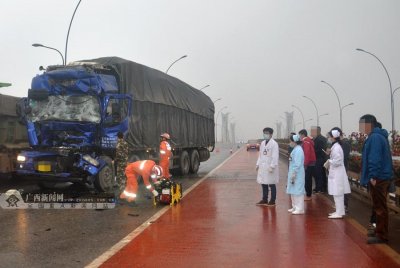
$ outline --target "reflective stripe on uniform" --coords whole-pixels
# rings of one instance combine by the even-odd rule
[[[136,194],[134,193],[129,192],[125,190],[124,191],[123,193],[125,193],[123,194],[129,197],[131,197],[136,198]]]
[[[145,161],[141,162],[140,166],[140,170],[143,170],[144,166],[147,161],[146,159]]]
[[[151,189],[153,187],[151,185],[147,185],[146,187],[147,189]]]
[[[162,154],[166,154],[166,151],[162,150],[160,150],[161,155]]]

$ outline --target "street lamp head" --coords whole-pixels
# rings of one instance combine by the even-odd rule
[[[365,50],[358,48],[355,49],[358,51],[366,52],[365,51]]]
[[[43,45],[38,43],[35,43],[31,45],[34,47],[43,47]]]
[[[182,59],[187,57],[187,55],[186,55],[185,55],[180,58]]]
[[[354,105],[354,103],[352,102],[347,105]]]
[[[322,83],[327,83],[323,80],[321,80]]]

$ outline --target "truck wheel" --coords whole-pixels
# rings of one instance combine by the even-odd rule
[[[193,150],[191,153],[190,158],[190,173],[195,174],[197,174],[200,165],[199,154],[197,150]]]
[[[183,176],[188,174],[189,173],[190,165],[190,160],[189,155],[187,151],[182,151],[181,156],[180,154],[179,165],[179,174]]]
[[[115,178],[114,173],[112,166],[112,159],[107,156],[101,156],[100,158],[106,162],[106,164],[96,177],[94,184],[96,190],[100,192],[113,193],[113,187],[115,182]]]
[[[134,155],[129,156],[128,161],[128,163],[132,163],[138,161],[140,161],[140,157],[138,155],[132,154]]]

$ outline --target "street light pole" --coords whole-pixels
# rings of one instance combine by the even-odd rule
[[[310,98],[306,96],[302,96],[305,98],[311,101],[313,104],[315,108],[317,115],[317,126],[319,126],[319,112],[317,107],[314,101]]]
[[[2,87],[6,87],[13,86],[11,85],[13,84],[9,83],[0,82],[0,88]]]
[[[392,132],[392,136],[394,136],[395,127],[394,112],[394,104],[393,97],[394,93],[392,89],[392,85],[390,77],[388,72],[387,69],[383,63],[377,56],[372,53],[359,48],[358,48],[355,50],[366,53],[372,56],[380,62],[385,71],[389,81],[390,92],[391,100],[391,116]]]
[[[218,101],[222,99],[223,98],[219,98],[214,101],[213,102],[214,104]]]
[[[180,60],[181,60],[187,57],[187,55],[185,55],[179,58],[173,62],[172,63],[168,68],[166,71],[167,75],[169,70],[176,62],[178,62]]]
[[[215,132],[216,130],[216,135],[215,139],[216,137],[216,142],[218,142],[218,138],[217,134],[218,136],[218,130],[217,132],[218,128],[217,126],[219,114],[225,109],[229,107],[225,106],[224,107],[220,109],[218,113],[217,112],[216,120],[215,125],[216,123]]]
[[[65,61],[63,56],[61,52],[57,49],[52,47],[47,46],[37,43],[32,44],[33,47],[41,47],[53,50],[58,52],[60,55],[62,59],[62,64],[65,65]]]
[[[79,1],[74,11],[71,19],[70,22],[67,34],[66,40],[65,53],[64,52],[65,57],[65,61],[63,62],[65,62],[64,66],[66,64],[67,60],[67,55],[68,45],[69,35],[72,23],[76,12],[81,2],[81,0],[79,0]]]
[[[210,86],[211,85],[207,85],[203,87],[198,90],[203,91],[203,89],[204,89]]]
[[[399,91],[400,87],[398,87],[393,90],[393,96],[397,91],[398,89]]]
[[[346,109],[346,107],[354,105],[354,103],[352,102],[348,104],[341,107],[341,112],[342,114],[345,107]],[[341,127],[342,131],[343,131],[343,130]]]
[[[300,108],[294,105],[291,106],[295,108],[300,112],[300,113],[302,117],[303,130],[305,127],[305,122],[303,113]]]
[[[327,85],[333,90],[335,94],[339,105],[340,119],[340,129],[343,129],[342,122],[342,112],[340,99],[337,92],[333,86],[327,82],[323,80],[321,82]]]

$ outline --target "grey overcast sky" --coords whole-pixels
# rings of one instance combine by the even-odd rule
[[[67,62],[104,56],[119,56],[164,71],[170,63],[184,54],[189,56],[172,67],[169,73],[197,88],[210,84],[204,91],[213,99],[223,98],[215,104],[217,111],[226,105],[237,123],[237,137],[244,139],[261,136],[261,130],[266,126],[275,127],[275,122],[287,111],[293,111],[292,104],[299,106],[307,119],[314,118],[307,126],[316,124],[316,114],[311,102],[301,96],[307,95],[316,101],[320,114],[330,113],[319,120],[324,132],[339,124],[339,109],[335,94],[320,80],[326,80],[336,88],[343,105],[354,101],[355,105],[344,109],[344,130],[348,133],[358,129],[358,118],[365,113],[374,113],[385,128],[390,129],[390,97],[388,79],[378,61],[371,56],[354,50],[359,47],[376,54],[385,64],[391,76],[394,89],[400,85],[400,0],[339,0],[335,1],[311,0],[276,1],[258,0],[114,0],[82,0],[71,29]],[[0,40],[0,82],[12,82],[12,87],[0,89],[1,93],[17,96],[26,96],[32,77],[39,73],[38,67],[61,63],[61,58],[56,52],[41,48],[32,48],[31,43],[41,43],[64,51],[67,28],[74,9],[78,1],[30,0],[0,1],[1,17]],[[400,128],[400,107],[396,107],[396,125]],[[400,106],[400,89],[395,97],[395,105]],[[295,122],[301,122],[300,114],[295,110]]]

